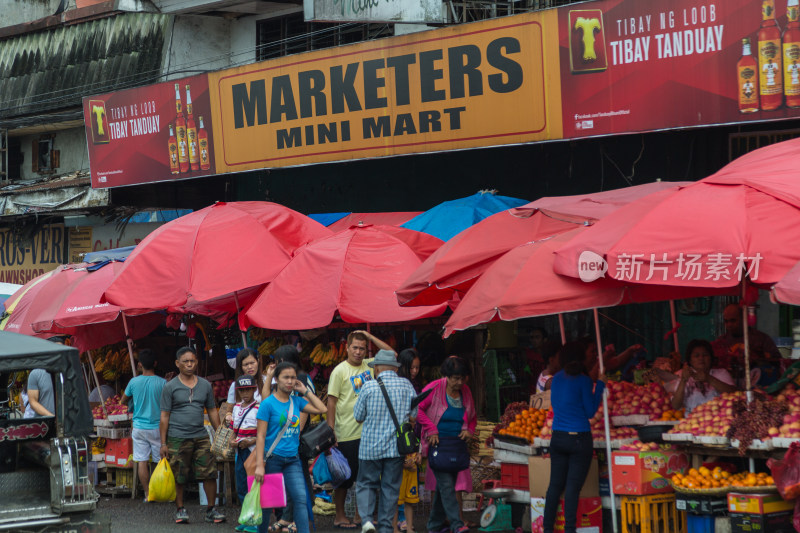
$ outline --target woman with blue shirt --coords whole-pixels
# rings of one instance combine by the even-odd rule
[[[559,501],[564,493],[565,533],[575,533],[579,494],[590,468],[593,452],[593,444],[589,420],[597,413],[605,387],[604,376],[600,376],[596,384],[587,376],[585,366],[585,345],[579,341],[565,344],[560,353],[561,370],[551,379],[551,405],[554,412],[553,429],[550,446],[551,458],[551,476],[546,498],[543,525],[544,533],[553,533]]]
[[[277,385],[276,391],[261,402],[257,416],[257,436],[255,450],[260,450],[256,458],[255,480],[262,483],[265,473],[283,473],[285,486],[289,497],[296,502],[305,502],[307,498],[306,487],[303,475],[303,465],[298,456],[300,429],[300,413],[321,414],[327,411],[325,405],[301,381],[297,380],[297,366],[291,363],[283,362],[276,366],[274,374]],[[296,504],[294,512],[294,519],[299,533],[309,533],[309,518],[306,507]],[[265,519],[259,527],[259,533],[268,533],[270,509],[262,509]],[[265,458],[267,451],[272,447],[285,425],[286,428],[269,457]],[[292,394],[296,390],[300,396]]]

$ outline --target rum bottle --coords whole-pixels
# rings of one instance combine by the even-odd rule
[[[781,33],[775,18],[774,0],[762,0],[762,23],[758,33],[758,55],[760,103],[762,110],[774,110],[781,106],[783,98],[783,89],[782,84],[783,80],[781,64]]]
[[[178,154],[180,168],[180,172],[183,173],[188,172],[190,167],[189,160],[186,124],[182,110],[181,100],[178,83],[175,84],[176,96],[176,108],[177,114],[175,126],[177,136]]]
[[[784,91],[787,107],[794,108],[800,107],[800,23],[798,20],[800,17],[800,9],[798,5],[798,0],[788,0],[787,9],[787,14],[788,24],[783,36]]]
[[[758,80],[756,73],[758,66],[751,53],[751,46],[749,37],[742,39],[743,50],[741,58],[737,64],[738,82],[738,99],[739,109],[741,113],[750,113],[759,111]]]
[[[203,117],[199,116],[199,122],[200,128],[198,134],[198,138],[200,162],[200,166],[201,170],[209,170],[210,168],[208,136],[203,123]]]
[[[186,125],[189,151],[189,160],[192,172],[200,169],[199,164],[199,159],[197,137],[197,131],[192,112],[193,111],[190,90],[190,85],[186,84],[186,99],[187,121]]]
[[[178,154],[177,141],[174,133],[172,124],[169,124],[169,132],[170,134],[168,142],[170,169],[172,174],[179,174],[180,170],[179,169]]]

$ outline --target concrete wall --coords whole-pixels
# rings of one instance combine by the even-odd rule
[[[170,42],[166,42],[167,58],[164,67],[172,73],[169,79],[182,78],[203,71],[224,69],[231,66],[231,22],[221,17],[210,17],[182,15],[176,16]]]
[[[245,17],[240,18],[232,23],[231,41],[230,45],[231,49],[232,62],[236,65],[248,64],[256,61],[256,56],[257,22],[264,19],[285,16],[293,13],[302,12],[302,6],[287,4],[285,8],[272,10],[268,15],[264,15]]]
[[[0,27],[5,27],[32,21],[54,14],[60,3],[60,0],[1,0],[0,5]],[[69,4],[70,8],[75,6],[75,0],[70,0]]]
[[[60,151],[60,166],[54,170],[56,175],[67,174],[79,170],[89,171],[89,161],[85,133],[85,129],[81,127],[53,132],[55,136],[52,149]],[[41,175],[32,171],[32,143],[34,139],[38,140],[41,134],[21,137],[21,150],[23,154],[23,162],[20,168],[22,180],[39,179]]]

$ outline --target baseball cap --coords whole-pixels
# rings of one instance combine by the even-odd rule
[[[241,375],[237,380],[235,389],[248,388],[256,388],[257,386],[256,382],[253,376],[247,375]]]

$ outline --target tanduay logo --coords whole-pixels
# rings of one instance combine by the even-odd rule
[[[591,282],[603,277],[608,270],[608,262],[600,255],[591,251],[585,251],[580,254],[578,262],[578,274],[580,279],[585,282]]]

